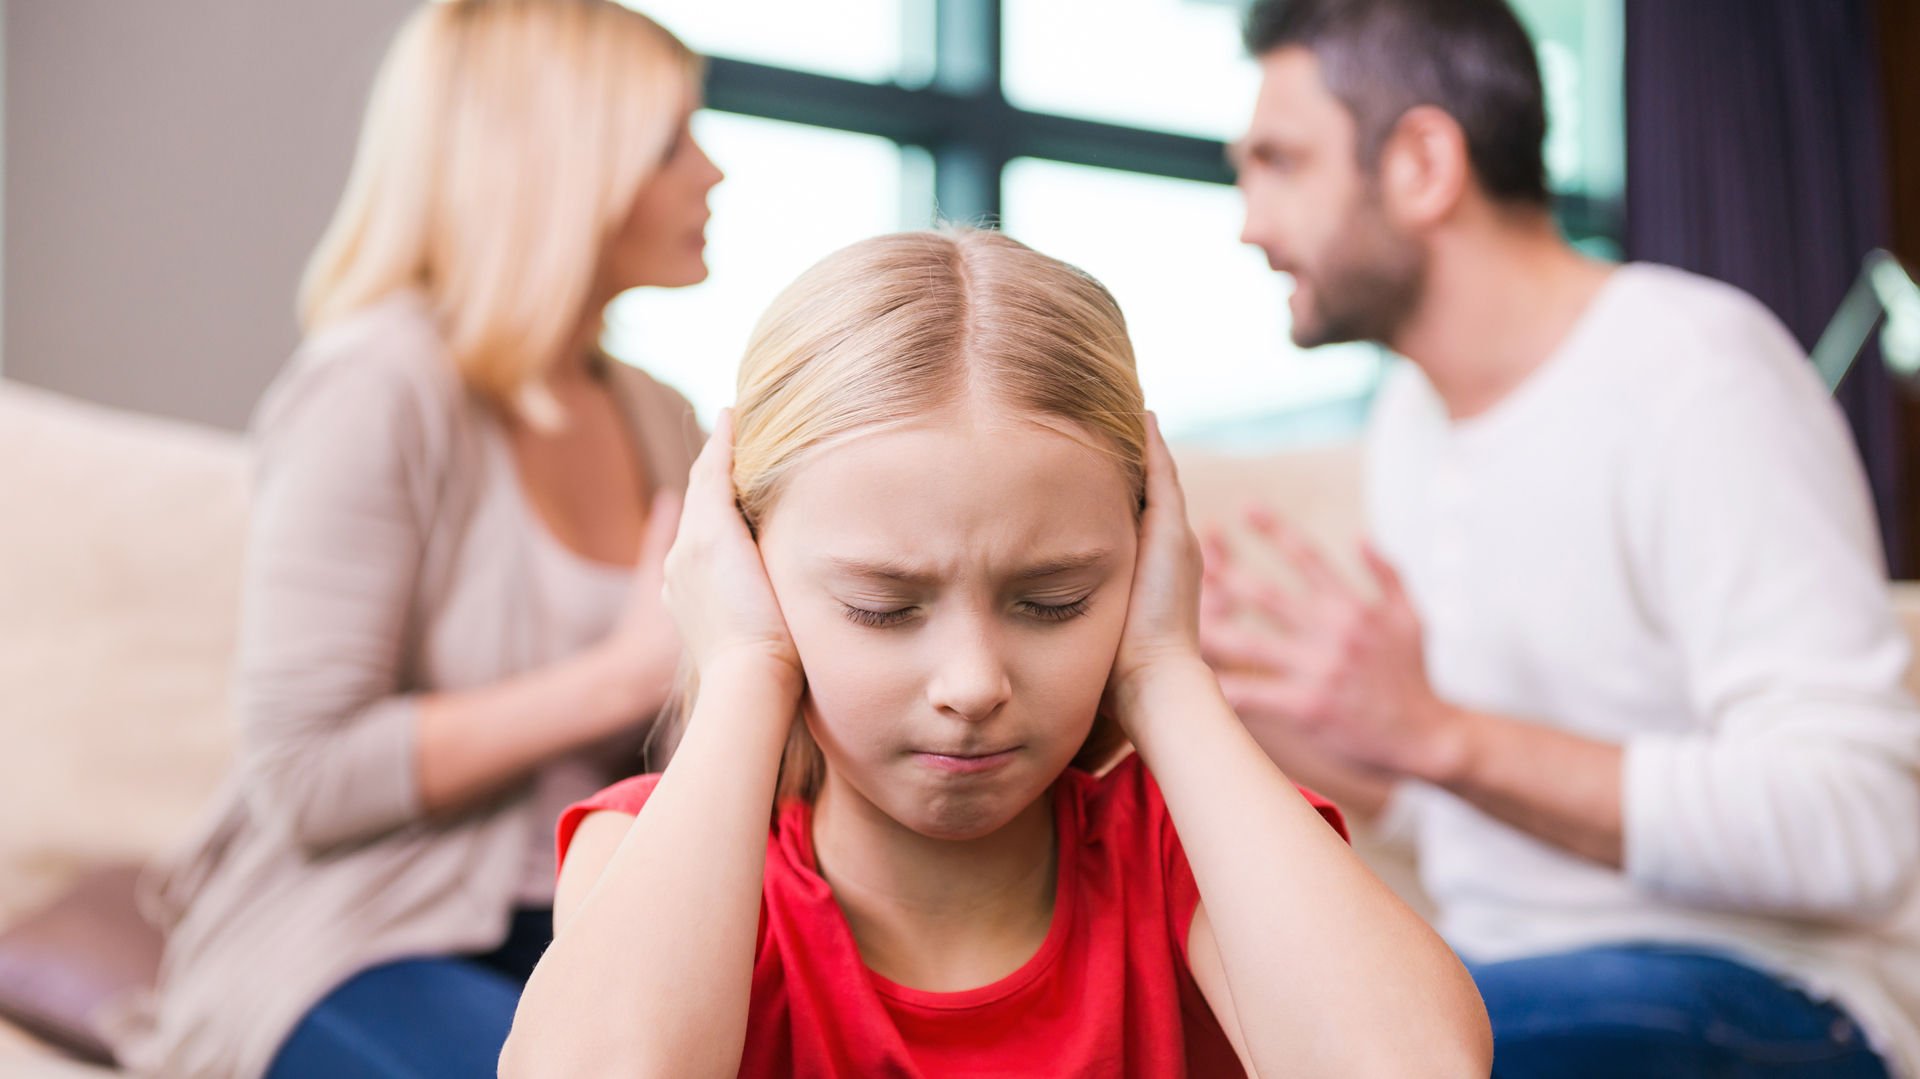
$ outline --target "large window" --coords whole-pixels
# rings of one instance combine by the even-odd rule
[[[1623,15],[1620,0],[1511,0],[1535,40],[1549,116],[1545,155],[1550,184],[1558,197],[1562,225],[1580,247],[1603,257],[1619,258],[1625,166],[1623,74]]]
[[[1230,140],[1244,132],[1259,81],[1258,65],[1245,54],[1240,37],[1241,8],[1236,4],[1187,0],[1003,0],[1004,90],[1009,100],[1024,109]]]
[[[735,366],[753,324],[777,291],[820,257],[866,236],[941,219],[996,222],[1018,239],[1089,270],[1113,290],[1129,319],[1148,400],[1172,437],[1251,451],[1354,434],[1387,358],[1369,345],[1299,351],[1287,340],[1286,277],[1269,272],[1260,253],[1237,243],[1242,208],[1224,160],[1224,141],[1239,135],[1251,110],[1259,70],[1239,46],[1240,5],[1230,0],[629,0],[714,59],[696,134],[729,177],[714,193],[707,283],[683,290],[638,290],[621,298],[608,321],[607,348],[688,393],[706,422],[732,398]],[[1576,241],[1602,254],[1617,251],[1621,166],[1619,0],[1514,0],[1539,46],[1551,120],[1547,154],[1564,225]]]
[[[904,42],[902,19],[919,13],[920,4],[901,0],[624,0],[628,5],[647,13],[701,53],[873,83],[898,81]]]

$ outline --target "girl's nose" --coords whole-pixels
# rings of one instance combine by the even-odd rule
[[[1000,659],[990,634],[972,627],[939,642],[936,664],[928,686],[929,702],[942,713],[977,722],[990,718],[1010,697],[1010,679],[1005,665]]]

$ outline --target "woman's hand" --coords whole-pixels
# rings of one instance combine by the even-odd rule
[[[461,811],[556,757],[579,751],[655,718],[670,695],[681,652],[680,637],[661,599],[663,564],[674,539],[681,511],[681,496],[664,491],[654,499],[645,528],[626,610],[613,630],[591,649],[479,689],[437,692],[421,697],[415,736],[416,779],[423,808],[436,815]]]
[[[731,409],[723,410],[713,433],[692,468],[679,533],[665,559],[664,603],[676,622],[696,668],[702,674],[737,662],[765,667],[769,664],[799,685],[801,665],[756,544],[738,508],[732,480],[733,420]]]
[[[617,625],[598,648],[631,702],[624,710],[636,717],[651,717],[664,703],[671,692],[682,649],[681,640],[673,618],[662,601],[665,559],[677,533],[684,496],[674,491],[661,491],[653,499],[645,526],[628,602]]]
[[[1155,415],[1147,414],[1146,505],[1139,526],[1139,542],[1126,623],[1108,687],[1108,700],[1116,717],[1131,736],[1136,734],[1135,706],[1152,680],[1166,675],[1191,676],[1196,670],[1205,671],[1199,644],[1199,608],[1203,560],[1199,541],[1190,527],[1174,461],[1159,430]]]

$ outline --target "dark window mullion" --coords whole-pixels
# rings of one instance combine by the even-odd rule
[[[933,86],[936,91],[967,102],[977,117],[995,116],[1006,110],[1001,85],[1002,28],[1000,0],[935,0],[936,42]],[[975,122],[957,125],[927,147],[934,156],[936,215],[944,220],[975,223],[997,223],[1000,217],[1002,175],[1010,155],[1000,137],[1000,125]]]
[[[879,85],[717,57],[709,61],[706,103],[718,110],[886,137],[900,143],[925,147],[938,157],[942,148],[970,147],[997,166],[1014,157],[1030,157],[1231,185],[1234,179],[1219,141],[1015,109],[999,96],[997,85],[992,93],[961,97],[934,88],[910,89],[888,84]],[[942,192],[942,211],[956,220],[998,211],[997,193],[964,214],[956,199]]]

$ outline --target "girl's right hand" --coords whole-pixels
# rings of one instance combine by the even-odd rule
[[[775,666],[781,676],[792,676],[796,688],[800,683],[802,668],[756,544],[738,508],[732,480],[734,414],[726,408],[692,469],[677,537],[666,558],[663,597],[696,668],[702,674],[736,663]]]
[[[670,695],[681,656],[681,641],[673,620],[662,601],[664,559],[676,536],[683,500],[679,492],[660,491],[653,500],[645,526],[629,599],[621,618],[602,645],[629,703],[617,713],[622,717],[613,731],[630,724],[633,716],[653,716]]]

